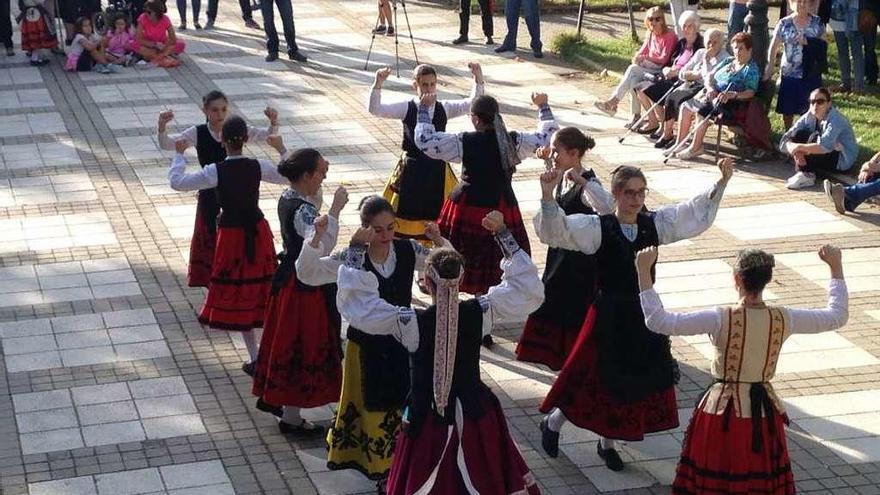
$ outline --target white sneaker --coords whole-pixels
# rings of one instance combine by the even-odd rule
[[[802,172],[797,172],[791,177],[787,181],[787,188],[792,190],[796,190],[814,186],[815,184],[815,176]]]

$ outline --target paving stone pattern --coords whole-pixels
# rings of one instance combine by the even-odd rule
[[[134,66],[114,75],[63,72],[60,61],[33,69],[22,55],[0,59],[0,408],[0,495],[375,493],[374,485],[355,473],[327,471],[323,441],[291,441],[279,434],[273,418],[255,410],[248,378],[238,369],[247,354],[239,337],[202,328],[195,319],[205,292],[187,287],[184,274],[196,195],[170,190],[166,176],[170,153],[159,149],[154,131],[158,111],[174,108],[173,131],[202,121],[199,100],[207,90],[219,88],[231,96],[233,109],[257,125],[266,125],[265,105],[278,107],[288,147],[317,146],[332,163],[324,191],[327,205],[337,184],[348,186],[352,200],[341,216],[341,244],[359,223],[354,206],[365,195],[380,191],[399,154],[400,123],[370,117],[364,107],[373,69],[396,61],[393,39],[370,36],[376,5],[365,0],[296,2],[298,41],[310,64],[265,63],[260,32],[243,29],[233,3],[225,2],[216,31],[180,33],[189,45],[184,65],[173,70]],[[735,302],[729,271],[736,249],[758,245],[777,254],[777,274],[766,295],[775,304],[822,306],[828,274],[813,252],[825,241],[843,245],[851,295],[850,323],[842,329],[822,335],[793,337],[784,348],[775,384],[792,420],[787,434],[800,493],[880,494],[880,329],[877,207],[864,206],[857,215],[837,217],[818,188],[795,193],[784,189],[785,165],[742,163],[730,185],[715,226],[698,238],[662,247],[657,286],[667,306],[682,309]],[[538,62],[527,52],[498,56],[481,44],[450,46],[459,22],[451,8],[409,3],[407,12],[420,60],[438,65],[441,97],[458,98],[470,92],[467,60],[483,62],[489,92],[499,97],[510,129],[531,129],[536,122],[528,97],[534,89],[548,92],[558,121],[592,132],[599,146],[585,159],[604,181],[619,163],[640,165],[650,177],[650,208],[684,200],[710,185],[717,176],[710,159],[661,165],[658,152],[638,135],[617,143],[626,115],[612,118],[592,112],[592,102],[610,90],[550,56]],[[705,337],[674,338],[674,352],[684,371],[678,392],[681,427],[621,447],[629,467],[621,473],[608,472],[595,454],[596,435],[566,425],[559,459],[546,458],[540,447],[537,406],[555,377],[549,370],[515,361],[512,353],[523,324],[513,323],[496,328],[497,347],[483,352],[482,375],[502,402],[513,434],[545,494],[668,493],[692,405],[707,384],[710,345]],[[529,224],[539,206],[539,160],[525,160],[513,183],[530,232],[534,259],[542,266],[546,252]],[[391,77],[385,85],[387,101],[410,98],[408,72],[414,60],[408,37],[400,36],[401,78]],[[589,18],[587,27],[602,37],[621,29],[621,20],[602,15]],[[277,233],[274,205],[282,188],[265,185],[260,202]],[[333,406],[304,411],[310,420],[327,422],[333,415]],[[274,160],[274,152],[262,143],[248,143],[248,154]],[[545,22],[546,32],[560,31],[569,20]],[[466,131],[468,119],[457,119],[448,128]],[[371,40],[374,44],[367,72],[363,70]],[[529,46],[524,25],[518,45]],[[401,36],[408,34],[399,10]]]

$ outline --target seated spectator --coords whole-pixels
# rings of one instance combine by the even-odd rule
[[[128,17],[123,13],[118,13],[113,20],[113,24],[108,30],[102,42],[106,53],[107,59],[113,64],[126,65],[132,60],[131,51],[131,47],[134,41],[134,36],[132,35]]]
[[[822,86],[821,72],[817,70],[808,70],[804,62],[813,62],[818,58],[817,54],[809,54],[811,44],[809,39],[820,40],[824,37],[825,27],[819,16],[811,13],[812,3],[808,0],[789,0],[794,8],[794,13],[780,19],[774,30],[763,79],[770,80],[775,75],[776,57],[780,45],[784,48],[781,63],[781,71],[782,75],[777,97],[776,112],[783,115],[784,124],[786,128],[791,126],[795,116],[803,114],[809,107],[808,99],[811,92]]]
[[[880,151],[873,156],[871,160],[863,164],[859,174],[858,183],[845,187],[839,184],[832,184],[828,179],[824,179],[824,189],[826,194],[832,201],[838,213],[852,212],[863,202],[869,198],[880,194]]]
[[[684,34],[678,41],[672,53],[670,66],[663,68],[661,72],[662,78],[655,82],[646,82],[636,86],[636,93],[642,108],[647,111],[679,82],[679,72],[693,57],[696,51],[703,48],[703,39],[699,32],[700,18],[696,13],[687,9],[681,16],[678,21],[681,30]],[[654,111],[649,114],[647,124],[636,130],[642,134],[651,134],[652,139],[659,139],[662,133],[659,122],[663,120],[663,104],[654,107]]]
[[[711,28],[705,31],[703,37],[706,41],[706,47],[699,49],[681,69],[678,73],[679,79],[685,81],[681,86],[668,95],[661,111],[663,123],[663,127],[655,148],[665,149],[675,144],[674,127],[682,105],[697,95],[704,87],[704,82],[719,63],[731,57],[724,48],[723,34],[719,29]],[[650,88],[645,92],[653,101],[654,97],[649,92]]]
[[[66,36],[66,45],[70,47],[76,34],[75,25],[79,18],[85,18],[92,19],[97,14],[101,12],[101,0],[62,0],[58,2],[59,11],[58,13],[62,19],[65,26]],[[51,4],[54,2],[45,2]]]
[[[595,106],[603,112],[611,116],[616,114],[619,101],[630,92],[632,97],[631,108],[633,119],[626,125],[627,129],[640,118],[640,106],[635,93],[631,93],[635,86],[644,81],[646,77],[661,73],[662,68],[667,65],[677,41],[675,33],[667,27],[664,14],[660,7],[653,7],[647,10],[644,24],[648,30],[645,41],[633,58],[622,79],[614,91],[610,99],[603,102],[595,102]]]
[[[780,139],[779,149],[792,157],[797,172],[787,180],[788,189],[798,189],[815,186],[815,171],[845,171],[850,169],[854,163],[858,153],[858,145],[852,128],[846,117],[832,105],[830,90],[823,87],[812,91],[809,101],[810,108]]]
[[[99,35],[93,31],[92,20],[82,16],[74,23],[74,38],[68,54],[65,69],[69,71],[78,71],[85,72],[93,70],[103,74],[109,74],[115,70],[111,69]]]
[[[171,20],[166,14],[167,9],[163,0],[148,0],[144,7],[145,11],[138,19],[135,38],[132,44],[132,49],[147,61],[161,67],[174,67],[180,65],[180,61],[176,56],[184,51],[185,43],[177,39]]]
[[[680,111],[677,144],[666,151],[665,155],[687,160],[702,154],[704,137],[712,120],[717,117],[731,117],[734,112],[744,106],[753,98],[758,88],[760,73],[758,66],[752,59],[752,37],[746,33],[739,33],[732,38],[734,56],[719,63],[706,80],[706,86],[700,94],[682,106]],[[695,120],[692,140],[688,143],[693,118]]]

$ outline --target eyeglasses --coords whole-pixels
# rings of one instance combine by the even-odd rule
[[[822,105],[828,102],[828,100],[824,99],[810,99],[809,102],[810,104],[821,105]]]
[[[649,21],[654,22],[659,22],[663,20],[663,17],[651,17],[650,16]]]
[[[622,192],[623,196],[629,199],[634,199],[638,198],[643,199],[647,196],[649,192],[649,188],[642,188],[637,190],[631,189],[624,189]]]

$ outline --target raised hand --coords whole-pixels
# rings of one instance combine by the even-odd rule
[[[470,70],[474,80],[477,83],[481,83],[484,81],[483,76],[482,69],[480,64],[476,62],[471,62],[467,64],[469,69]]]
[[[352,245],[369,245],[373,239],[375,235],[374,230],[370,227],[359,227],[354,233],[351,238],[350,243]]]
[[[384,83],[390,75],[392,70],[391,67],[384,67],[377,70],[375,74],[374,87],[377,88],[381,88]]]
[[[184,139],[182,139],[175,142],[175,149],[178,154],[182,154],[188,149],[189,145],[188,141]]]
[[[329,225],[329,220],[327,215],[321,215],[315,219],[313,226],[314,228],[314,234],[310,242],[310,246],[317,249],[319,246],[321,240]]]
[[[543,106],[548,104],[548,96],[546,93],[538,92],[533,92],[531,96],[532,103],[539,108]]]
[[[553,193],[555,188],[562,178],[562,174],[558,171],[554,169],[550,169],[540,175],[540,182],[544,200],[553,200]]]
[[[732,158],[727,157],[721,160],[718,165],[719,169],[721,173],[721,177],[720,182],[723,184],[727,184],[732,176],[734,172],[734,164]]]
[[[552,153],[551,147],[547,146],[541,146],[536,149],[535,154],[536,158],[543,160],[547,160],[551,157]]]
[[[437,246],[441,245],[444,242],[437,224],[433,222],[425,222],[425,236]]]
[[[274,107],[268,106],[264,109],[264,114],[269,120],[272,125],[276,125],[278,117],[278,111]]]
[[[496,210],[492,210],[482,219],[481,224],[484,228],[494,234],[504,229],[505,225],[503,215],[502,213]]]
[[[348,190],[344,186],[340,185],[335,191],[332,203],[330,209],[330,214],[337,218],[338,218],[339,214],[343,208],[349,200]]]
[[[428,93],[421,96],[420,101],[420,106],[427,108],[433,107],[437,100],[437,97],[436,93]]]
[[[164,131],[164,130],[168,123],[174,119],[174,113],[171,109],[160,112],[158,120],[158,125],[160,130]]]
[[[839,248],[831,244],[827,244],[820,247],[818,251],[818,255],[821,260],[833,268],[842,264],[842,254]]]
[[[656,263],[658,256],[657,246],[651,246],[639,251],[636,255],[635,264],[639,273],[649,273],[652,266]]]
[[[571,181],[575,183],[580,186],[586,185],[588,181],[581,174],[577,173],[572,169],[568,169],[566,173],[566,177]]]

